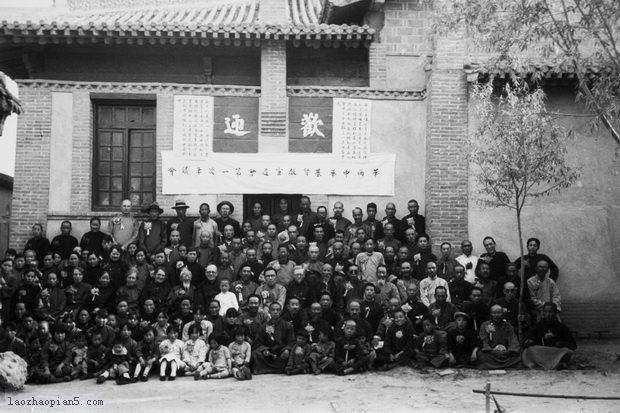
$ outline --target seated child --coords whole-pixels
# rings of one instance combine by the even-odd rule
[[[184,345],[182,359],[186,366],[187,373],[193,374],[199,369],[206,360],[208,349],[208,345],[203,340],[199,338],[202,333],[202,329],[199,324],[193,324],[189,329],[189,338]]]
[[[447,346],[447,341],[446,334],[443,330],[438,330],[430,317],[426,317],[423,321],[423,332],[418,338],[416,346],[416,365],[419,369],[430,365],[436,368],[439,368],[447,364],[449,357]]]
[[[185,364],[182,360],[182,354],[184,343],[177,338],[177,330],[175,326],[169,325],[166,331],[168,337],[159,344],[159,351],[161,356],[159,360],[160,366],[160,381],[165,381],[167,372],[169,370],[168,380],[173,382],[176,378],[177,372],[184,370]]]
[[[384,371],[400,365],[409,365],[415,356],[414,342],[414,337],[415,331],[412,325],[406,317],[403,309],[398,309],[393,312],[393,323],[387,329],[385,336],[384,345],[382,349],[378,351],[377,363]]]
[[[481,344],[477,334],[471,329],[467,328],[469,317],[468,313],[458,312],[454,314],[456,327],[447,333],[447,342],[450,353],[449,364],[454,367],[475,366],[477,359],[477,353]]]
[[[23,359],[28,362],[27,350],[26,345],[24,341],[17,337],[17,325],[13,322],[9,322],[6,326],[6,339],[4,342],[0,342],[0,352],[10,351],[14,353]]]
[[[42,363],[44,370],[43,381],[48,383],[53,382],[70,381],[72,368],[71,363],[71,344],[66,341],[66,330],[69,328],[63,324],[56,324],[53,336],[53,340],[47,345],[43,347],[43,352]]]
[[[88,371],[88,365],[87,360],[88,352],[87,339],[85,333],[81,332],[76,334],[75,341],[75,345],[71,348],[72,358],[72,364],[73,368],[71,374],[72,380],[79,377],[82,381],[87,378]]]
[[[116,379],[117,384],[127,384],[131,382],[129,374],[129,357],[127,349],[124,346],[122,340],[119,338],[114,342],[107,367],[99,376],[96,381],[97,384],[101,384],[105,382],[108,377]]]
[[[319,328],[318,338],[318,342],[313,343],[310,355],[309,356],[309,362],[314,375],[318,375],[334,362],[335,352],[335,343],[331,340],[332,332],[331,327]]]
[[[232,364],[232,373],[234,377],[240,380],[250,380],[252,377],[250,366],[251,356],[251,345],[248,343],[245,329],[242,327],[238,327],[235,331],[235,340],[229,344],[229,349],[231,354]]]
[[[304,374],[308,373],[310,369],[309,360],[309,356],[311,351],[311,347],[308,343],[308,332],[302,329],[296,333],[296,342],[293,346],[290,352],[287,364],[285,368],[286,375]]]
[[[194,374],[194,380],[205,379],[217,379],[229,377],[231,373],[232,363],[230,350],[228,348],[221,344],[223,340],[221,336],[213,334],[209,340],[210,348],[208,356],[208,362],[203,364]]]
[[[129,366],[130,371],[134,370],[136,364],[138,360],[137,349],[137,343],[132,337],[132,332],[131,325],[126,321],[120,325],[120,329],[119,336],[124,346],[127,350]]]
[[[157,346],[155,342],[155,337],[156,333],[154,327],[149,327],[145,332],[142,339],[138,344],[137,349],[138,362],[134,371],[134,376],[132,381],[137,381],[138,379],[143,382],[148,381],[148,376],[154,364],[157,360]]]
[[[92,334],[90,344],[87,348],[87,354],[86,358],[87,366],[87,378],[91,378],[97,375],[101,374],[102,369],[107,365],[109,356],[109,349],[103,345],[103,337],[101,332],[97,331]]]
[[[366,370],[374,355],[364,337],[357,336],[357,323],[353,320],[346,320],[343,325],[344,331],[342,336],[338,338],[335,344],[335,362],[338,375],[347,375],[361,372]]]

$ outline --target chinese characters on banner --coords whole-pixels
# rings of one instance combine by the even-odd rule
[[[334,155],[342,159],[367,159],[370,152],[370,139],[371,101],[363,99],[345,99],[335,98],[333,105],[333,151]]]
[[[332,135],[333,99],[325,97],[289,97],[289,152],[296,153],[332,153]]]
[[[335,160],[332,154],[232,154],[214,153],[204,160],[183,158],[170,151],[162,151],[163,194],[174,194],[235,193],[239,194],[256,193],[284,193],[295,194],[301,192],[311,194],[358,195],[376,195],[385,196],[394,195],[394,176],[395,154],[369,154],[365,160]]]
[[[182,157],[191,158],[198,158],[205,157],[212,151],[213,141],[213,97],[209,96],[181,95],[174,95],[174,103],[173,150]]]
[[[258,153],[259,107],[259,98],[255,97],[214,97],[214,106],[213,147],[213,153],[221,152],[226,153]]]

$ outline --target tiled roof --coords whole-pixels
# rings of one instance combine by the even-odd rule
[[[108,43],[177,43],[211,44],[220,42],[240,44],[241,40],[275,39],[316,41],[325,40],[348,42],[371,42],[375,30],[366,26],[321,24],[322,0],[287,0],[288,24],[276,25],[258,22],[259,0],[231,0],[209,5],[180,6],[140,9],[85,11],[25,17],[21,16],[2,16],[0,24],[0,39],[17,43],[86,43],[102,41]]]
[[[537,76],[545,78],[572,78],[576,76],[576,68],[572,63],[566,60],[558,59],[553,60],[525,59],[512,63],[504,60],[490,59],[485,63],[465,63],[464,68],[469,81],[474,81],[492,76],[503,78],[507,78],[515,75],[520,77]],[[586,67],[587,77],[595,77],[601,73],[607,73],[612,69],[604,65],[590,64]]]

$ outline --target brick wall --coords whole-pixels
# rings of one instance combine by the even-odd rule
[[[90,210],[91,206],[92,188],[92,148],[93,136],[92,125],[93,127],[92,107],[89,91],[78,90],[73,92],[73,128],[72,151],[71,204],[71,213],[79,213]]]
[[[467,144],[468,125],[467,82],[463,67],[466,50],[465,42],[458,35],[448,39],[444,38],[436,39],[436,48],[428,91],[427,143],[426,194],[426,207],[427,227],[433,237],[433,244],[449,241],[457,243],[468,237],[468,165],[465,155]]]
[[[285,151],[287,144],[287,121],[288,101],[286,89],[286,45],[284,41],[269,40],[261,43],[261,87],[260,112],[259,152],[278,152]]]
[[[386,68],[386,44],[384,43],[373,42],[369,50],[369,86],[374,89],[381,89],[386,87],[386,81],[387,77]]]
[[[33,223],[40,222],[45,226],[47,219],[48,198],[49,190],[49,159],[51,124],[51,91],[47,89],[24,87],[20,86],[20,96],[24,109],[24,113],[18,117],[16,144],[16,157],[13,199],[11,215],[11,235],[10,246],[21,250],[31,233],[31,227]]]
[[[387,54],[413,54],[417,55],[424,54],[430,50],[427,32],[431,22],[432,0],[387,0],[385,4],[385,25],[381,32],[381,42],[385,44]]]

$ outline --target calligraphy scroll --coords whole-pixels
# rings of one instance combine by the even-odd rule
[[[337,156],[343,159],[366,159],[370,151],[371,102],[370,100],[362,99],[349,99],[335,98],[333,104],[333,153]]]
[[[332,153],[332,121],[333,111],[332,98],[314,97],[289,97],[289,152],[300,153]]]
[[[209,96],[183,95],[174,95],[173,126],[173,150],[178,154],[184,157],[195,158],[204,157],[212,151],[213,141],[213,97]]]
[[[394,195],[394,176],[395,154],[369,154],[365,160],[340,160],[329,154],[232,154],[216,153],[203,160],[182,158],[171,151],[162,151],[162,170],[163,184],[162,193],[167,194],[192,194],[231,193],[239,194],[256,193],[286,193],[291,194],[304,193],[313,194],[368,195],[384,196]]]
[[[214,104],[214,131],[213,152],[240,153],[258,153],[259,105],[259,98],[255,97],[215,97]]]

